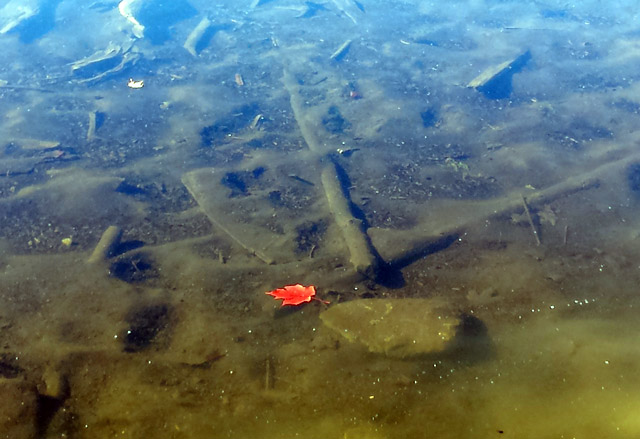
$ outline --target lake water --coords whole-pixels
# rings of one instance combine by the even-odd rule
[[[0,11],[0,261],[0,438],[283,438],[390,439],[427,438],[636,438],[640,436],[639,318],[640,244],[640,36],[636,2],[398,1],[191,0],[159,1],[3,0]],[[294,283],[309,286],[299,305],[284,305],[266,293]]]

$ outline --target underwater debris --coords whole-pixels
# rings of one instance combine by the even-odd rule
[[[166,329],[169,323],[170,317],[170,311],[168,305],[163,304],[159,305],[154,305],[145,307],[130,314],[126,320],[129,325],[122,338],[124,346],[123,351],[130,353],[140,352],[150,347],[160,333]]]
[[[206,17],[204,17],[188,36],[183,46],[191,55],[196,56],[208,45],[213,32],[211,32],[212,26],[212,22]]]
[[[357,83],[354,81],[350,81],[345,85],[344,90],[344,96],[347,97],[352,100],[359,100],[363,98],[363,94],[359,88]]]
[[[353,154],[354,153],[360,150],[360,148],[349,148],[347,149],[339,148],[335,151],[339,154],[347,158],[352,156]]]
[[[365,232],[362,220],[354,217],[351,211],[348,189],[343,187],[340,177],[344,172],[340,170],[336,163],[332,162],[324,165],[321,174],[321,180],[326,199],[335,222],[341,230],[350,255],[350,263],[359,274],[375,279],[378,275],[379,261],[368,237]],[[316,126],[306,114],[305,107],[301,98],[299,84],[286,69],[284,73],[283,82],[290,95],[290,103],[296,120],[306,144],[311,152],[318,154],[325,154],[324,146],[319,140]],[[334,111],[330,109],[329,113],[337,113],[342,122],[338,122],[341,126],[345,123],[336,107]]]
[[[515,58],[484,70],[481,74],[468,83],[466,87],[473,88],[479,91],[486,97],[490,99],[501,99],[508,98],[512,92],[512,79],[514,74],[519,72],[524,68],[531,58],[531,52],[528,50]]]
[[[372,246],[365,233],[363,221],[354,217],[351,212],[348,199],[345,195],[339,179],[338,172],[334,165],[326,165],[321,174],[321,178],[326,197],[331,211],[334,217],[335,222],[341,230],[350,254],[350,261],[356,271],[369,278],[374,279],[378,276],[379,266],[379,261],[375,254]]]
[[[71,64],[71,71],[73,76],[77,77],[76,81],[79,83],[96,82],[110,75],[122,72],[126,68],[134,64],[140,59],[141,55],[132,49],[132,43],[128,43],[125,47],[110,42],[106,49],[96,52],[91,55],[86,57]]]
[[[254,130],[259,129],[265,119],[264,115],[260,113],[261,114],[256,115],[252,121],[249,125],[249,129]]]
[[[42,140],[30,138],[20,138],[18,139],[13,139],[7,146],[11,145],[24,150],[46,150],[56,148],[60,146],[60,141]]]
[[[106,261],[113,256],[115,250],[119,245],[123,233],[121,228],[113,225],[107,228],[103,233],[99,241],[91,255],[87,261],[89,264],[93,264]]]
[[[538,231],[532,216],[528,205],[525,197],[522,194],[522,201],[525,213],[529,224],[536,242],[537,246],[541,246],[541,243]]]
[[[330,56],[330,60],[341,61],[347,53],[351,45],[352,41],[351,39],[348,39]]]
[[[439,246],[456,238],[458,234],[467,226],[484,218],[489,218],[521,208],[522,204],[522,196],[519,192],[475,203],[468,211],[469,215],[461,215],[455,201],[444,202],[440,207],[437,220],[428,215],[421,219],[418,227],[408,230],[388,229],[369,227],[367,231],[373,245],[382,259],[392,266],[404,264],[406,260],[430,250],[434,245]],[[637,160],[637,155],[606,164],[586,173],[568,178],[564,181],[528,195],[527,204],[535,206],[546,203],[563,196],[597,187],[600,182],[600,175],[627,164],[632,158]]]
[[[317,300],[328,305],[329,302],[314,297],[316,294],[316,287],[312,285],[308,286],[304,286],[300,284],[296,284],[294,285],[289,285],[264,293],[273,296],[274,298],[283,300],[281,306],[290,305],[294,306],[309,302],[312,300]]]
[[[5,177],[30,174],[35,170],[38,165],[49,163],[53,161],[67,161],[77,159],[77,156],[68,148],[63,149],[58,141],[49,141],[34,139],[13,139],[4,145],[3,149],[0,148],[0,177]]]
[[[121,257],[110,266],[109,272],[111,276],[128,283],[139,283],[157,277],[158,273],[148,255],[141,253],[136,253],[132,254],[128,254]]]
[[[96,134],[97,130],[103,123],[105,118],[105,114],[101,112],[97,111],[91,111],[88,113],[89,119],[89,125],[87,131],[87,141],[91,141],[95,139]]]
[[[22,157],[18,158],[4,158],[0,163],[0,177],[8,177],[17,175],[28,174],[32,173],[36,166],[41,161],[37,158],[33,157]]]

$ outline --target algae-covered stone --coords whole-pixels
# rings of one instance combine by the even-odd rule
[[[442,301],[436,299],[363,299],[343,303],[333,306],[320,315],[321,320],[329,327],[351,341],[361,343],[374,353],[381,353],[393,358],[404,358],[423,355],[442,351],[446,349],[450,341],[454,337],[461,322],[461,317],[459,311],[448,308]]]

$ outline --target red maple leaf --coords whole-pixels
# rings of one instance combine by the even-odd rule
[[[283,299],[282,306],[287,305],[299,305],[306,302],[310,302],[312,299],[320,301],[324,303],[330,303],[314,297],[316,293],[316,287],[312,285],[308,286],[304,286],[300,284],[293,285],[287,285],[281,288],[278,288],[265,294],[273,296],[276,299]]]

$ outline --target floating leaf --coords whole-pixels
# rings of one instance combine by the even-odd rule
[[[312,285],[308,286],[304,286],[300,284],[293,285],[287,285],[281,288],[280,288],[264,293],[272,296],[276,299],[283,299],[282,306],[287,305],[299,305],[306,302],[310,302],[312,299],[321,301],[324,303],[329,303],[314,297],[316,293],[316,287]]]

